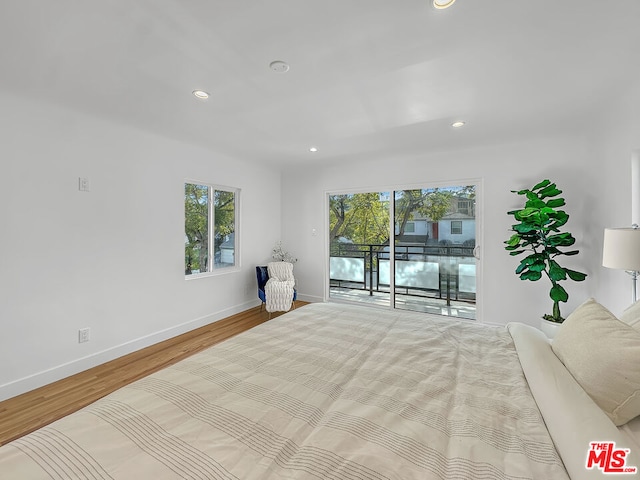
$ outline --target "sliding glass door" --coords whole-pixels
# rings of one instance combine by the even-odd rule
[[[346,194],[329,195],[330,269],[330,297],[336,299],[367,302],[390,306],[390,298],[388,286],[384,287],[379,284],[379,264],[384,255],[388,257],[390,228],[390,192],[371,192]]]
[[[476,239],[478,227],[476,203],[478,189],[474,184],[417,188],[384,192],[348,193],[332,194],[328,196],[329,208],[330,253],[329,264],[329,298],[335,300],[361,302],[396,308],[471,319],[476,319],[477,257]]]
[[[395,224],[394,229],[394,288],[394,304],[396,308],[474,319],[476,311],[476,259],[474,253],[476,245],[476,185],[467,185],[394,191]]]

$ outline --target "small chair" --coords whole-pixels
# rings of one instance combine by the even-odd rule
[[[265,307],[266,303],[266,299],[265,286],[269,278],[268,270],[267,266],[256,266],[256,273],[258,288],[258,296],[262,303],[261,306],[261,311]],[[295,302],[297,298],[297,292],[294,287],[294,292],[292,306],[295,310]]]

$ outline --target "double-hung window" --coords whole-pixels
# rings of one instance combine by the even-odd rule
[[[239,265],[238,236],[238,215],[239,189],[232,188],[203,183],[185,182],[185,273],[187,277],[200,274],[221,273]]]

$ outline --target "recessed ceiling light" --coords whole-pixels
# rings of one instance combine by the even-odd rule
[[[317,152],[318,150],[318,148],[314,146],[313,146],[309,148],[309,151],[313,153]]]
[[[274,61],[269,64],[270,69],[271,69],[277,73],[285,73],[289,71],[290,67],[286,62],[282,61]]]
[[[457,121],[455,122],[454,122],[450,125],[454,128],[458,128],[463,127],[466,123],[462,121]]]
[[[193,95],[199,99],[208,99],[210,94],[202,90],[194,90],[192,93]]]
[[[433,0],[432,5],[437,9],[445,9],[451,6],[455,1],[456,0]]]

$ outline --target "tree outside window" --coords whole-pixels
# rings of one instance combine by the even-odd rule
[[[237,265],[237,206],[239,190],[205,184],[185,183],[185,275],[209,273]]]

